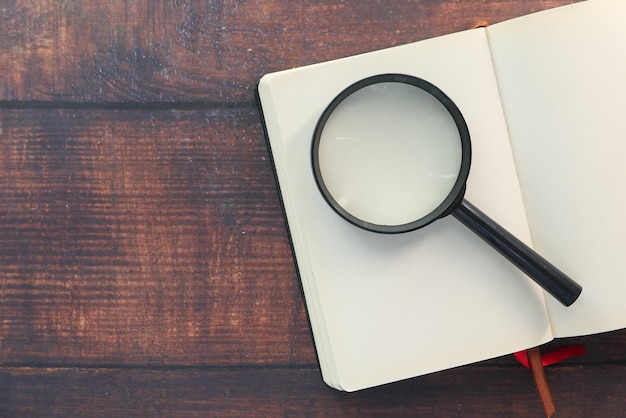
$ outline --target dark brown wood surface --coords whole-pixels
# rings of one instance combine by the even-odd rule
[[[530,372],[508,356],[348,395],[326,387],[321,379],[254,96],[255,81],[264,73],[373,50],[466,29],[481,20],[494,22],[576,1],[560,0],[270,1],[140,1],[11,0],[0,3],[0,416],[313,416],[318,417],[407,416],[542,416],[542,409]],[[543,350],[581,342],[589,353],[545,369],[560,417],[626,417],[626,330],[550,343]]]

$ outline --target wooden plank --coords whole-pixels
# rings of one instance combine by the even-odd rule
[[[0,416],[79,416],[83,417],[110,416],[170,416],[183,417],[204,416],[227,417],[257,416],[264,417],[295,416],[320,417],[378,417],[382,416],[405,417],[426,416],[449,417],[455,416],[474,417],[542,416],[542,408],[534,386],[531,373],[522,368],[484,367],[468,367],[439,373],[350,394],[338,392],[325,386],[319,379],[318,370],[306,368],[282,369],[226,369],[220,370],[184,369],[162,370],[128,369],[80,369],[0,368]],[[547,371],[558,411],[556,416],[579,417],[626,417],[626,370],[623,365],[590,368],[560,367]]]
[[[171,111],[131,110],[0,110],[0,362],[7,364],[215,364],[316,363],[268,154],[255,109]]]
[[[255,108],[219,110],[1,110],[0,115],[0,363],[18,365],[175,365],[316,364],[315,357],[268,156]],[[617,332],[556,342],[546,348],[583,341],[590,354],[570,360],[568,364],[592,364],[624,360],[625,330]],[[495,364],[514,364],[511,355],[494,360]]]
[[[335,0],[322,0],[306,3],[289,1],[263,0],[251,2],[233,0],[204,2],[153,0],[126,0],[87,2],[48,0],[19,0],[0,7],[0,102],[143,102],[252,102],[255,82],[265,73],[387,47],[466,29],[482,19],[493,23],[536,11],[576,2],[576,0],[473,1],[441,0],[416,0],[397,2],[339,2]]]

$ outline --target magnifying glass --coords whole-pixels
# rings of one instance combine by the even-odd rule
[[[471,145],[468,127],[458,107],[436,86],[420,78],[402,74],[380,74],[361,80],[349,86],[332,101],[320,117],[314,132],[312,144],[312,163],[315,180],[322,195],[333,210],[347,221],[363,229],[380,233],[401,233],[421,228],[450,213],[492,246],[565,306],[571,305],[581,293],[582,287],[463,198],[471,163]]]

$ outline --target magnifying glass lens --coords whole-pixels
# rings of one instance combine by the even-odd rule
[[[338,205],[351,215],[368,223],[386,226],[404,225],[429,215],[442,204],[451,193],[460,174],[462,158],[462,145],[458,127],[448,109],[436,98],[426,91],[410,84],[398,82],[383,82],[368,85],[350,94],[330,114],[321,133],[318,152],[320,173],[327,190]]]

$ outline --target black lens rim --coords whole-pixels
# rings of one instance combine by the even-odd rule
[[[336,96],[320,116],[314,131],[311,150],[312,167],[315,181],[324,199],[335,212],[347,221],[356,226],[369,231],[388,234],[402,233],[419,229],[452,212],[461,201],[465,191],[465,186],[469,173],[471,161],[471,144],[469,130],[465,120],[456,104],[441,90],[433,84],[423,79],[411,75],[403,74],[390,73],[371,76],[356,82],[349,86]],[[409,84],[427,92],[440,102],[448,111],[452,117],[460,134],[461,148],[461,164],[458,177],[453,187],[448,195],[437,208],[422,218],[400,225],[383,225],[367,222],[353,215],[342,207],[333,197],[324,182],[320,167],[319,154],[320,143],[323,130],[330,116],[340,103],[355,92],[369,85],[386,82],[393,82]]]

